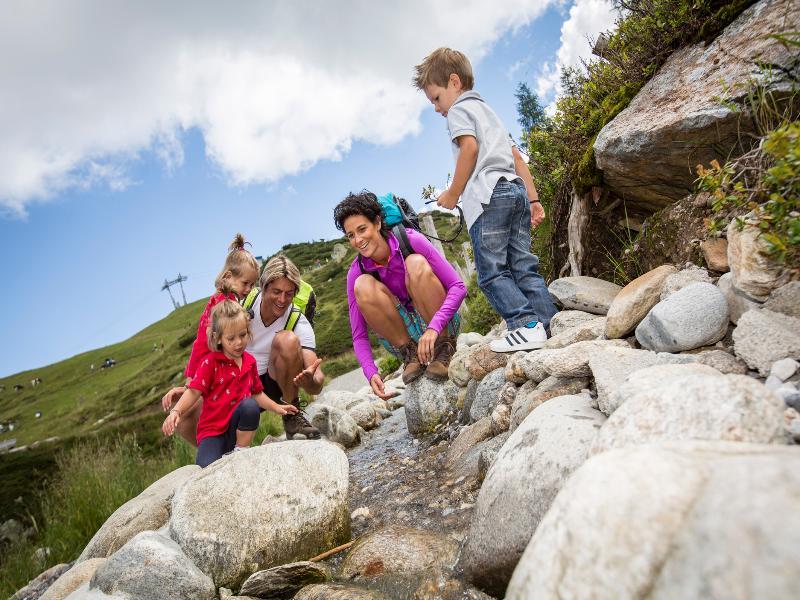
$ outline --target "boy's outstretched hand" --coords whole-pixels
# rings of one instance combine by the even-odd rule
[[[534,202],[530,204],[531,220],[531,227],[534,228],[538,227],[545,219],[545,213],[544,208],[542,204],[538,202]]]
[[[437,205],[444,208],[449,209],[454,209],[458,201],[458,196],[452,193],[449,188],[443,191],[437,198]]]

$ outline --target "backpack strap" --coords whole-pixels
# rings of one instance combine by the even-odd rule
[[[394,226],[391,230],[398,241],[399,247],[400,250],[404,259],[408,258],[408,256],[415,253],[415,251],[410,242],[406,229],[403,225],[399,224]]]
[[[297,325],[300,316],[302,312],[298,307],[292,305],[292,309],[285,325],[283,329],[287,331],[294,331]]]
[[[367,271],[364,267],[360,253],[357,258],[359,267],[362,274],[368,274],[374,277],[379,283],[381,280],[379,273],[376,271]]]
[[[260,293],[260,289],[257,287],[253,287],[242,302],[242,306],[247,310],[251,309]]]

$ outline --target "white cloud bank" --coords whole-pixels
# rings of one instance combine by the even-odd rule
[[[600,33],[610,31],[614,28],[617,15],[610,0],[577,0],[570,9],[568,18],[562,24],[560,41],[561,45],[557,52],[555,62],[546,63],[536,81],[536,92],[540,99],[550,104],[549,110],[553,109],[555,99],[561,94],[560,76],[562,68],[569,66],[575,67],[581,65],[581,60],[588,61],[592,48],[589,39],[596,40]]]
[[[480,0],[409,0],[403,3],[367,2],[362,0],[273,2],[123,1],[8,0],[0,5],[0,178],[0,212],[22,216],[30,202],[44,200],[67,189],[101,184],[120,190],[131,184],[126,167],[144,151],[154,151],[171,170],[183,162],[182,132],[195,126],[202,132],[209,157],[234,185],[267,182],[308,169],[320,160],[339,160],[356,140],[388,145],[420,130],[419,117],[427,102],[410,84],[413,65],[434,48],[446,44],[463,50],[476,62],[501,35],[538,17],[554,0],[507,0],[491,4]]]

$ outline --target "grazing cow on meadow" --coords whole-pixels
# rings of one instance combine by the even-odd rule
[[[15,391],[19,391],[23,389],[23,386],[19,384],[15,384],[14,387],[14,389]]]

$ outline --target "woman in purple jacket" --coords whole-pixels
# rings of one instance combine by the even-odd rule
[[[466,287],[453,268],[423,235],[411,229],[405,229],[413,252],[404,259],[397,239],[383,223],[381,209],[374,193],[364,191],[357,195],[350,194],[334,209],[334,218],[337,228],[343,231],[358,255],[351,265],[347,277],[347,290],[354,351],[374,393],[382,398],[389,398],[374,361],[368,335],[368,326],[376,333],[384,346],[404,361],[403,380],[407,384],[425,373],[433,379],[446,379],[460,323],[457,311],[466,294]]]

